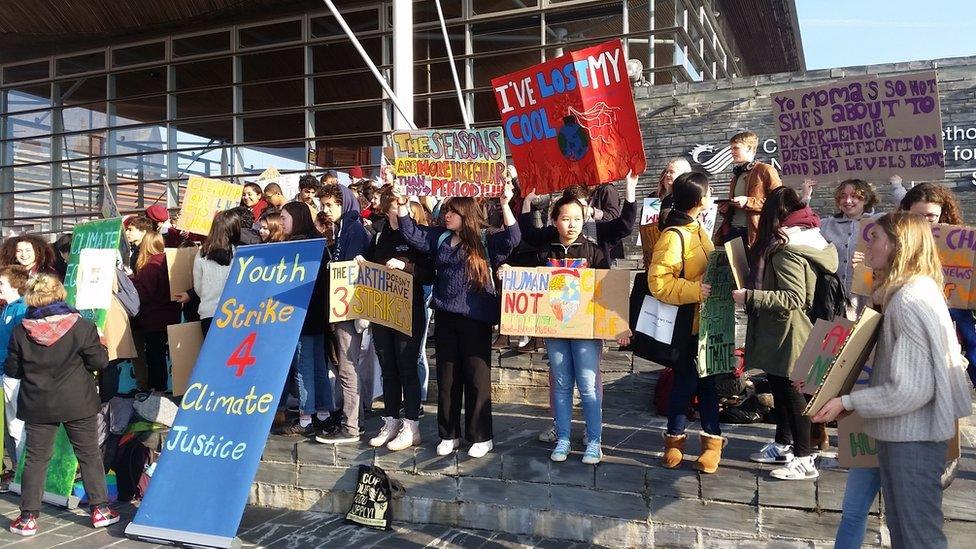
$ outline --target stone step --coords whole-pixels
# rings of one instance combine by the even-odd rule
[[[581,421],[574,421],[574,452],[565,463],[552,463],[548,457],[552,445],[536,441],[538,433],[552,425],[546,408],[500,403],[494,409],[495,450],[483,459],[470,459],[463,450],[446,458],[434,455],[437,439],[434,408],[421,421],[423,447],[395,453],[360,445],[332,447],[293,438],[271,437],[251,492],[252,505],[345,514],[351,505],[359,463],[378,464],[407,489],[404,497],[393,502],[394,519],[408,523],[472,528],[619,547],[655,546],[720,547],[763,546],[777,539],[777,546],[829,545],[838,524],[846,474],[840,469],[824,468],[816,482],[785,482],[769,479],[769,467],[749,462],[747,456],[773,437],[772,425],[724,426],[730,439],[718,474],[701,475],[690,467],[700,446],[697,439],[689,441],[685,464],[672,471],[658,466],[664,419],[638,410],[605,409],[603,440],[606,458],[598,467],[582,465]],[[944,496],[950,547],[976,533],[976,481],[968,476],[960,476]],[[879,544],[881,520],[877,504],[869,523],[868,544]],[[976,461],[968,447],[961,470],[972,471]],[[369,417],[370,434],[378,428],[379,418]]]

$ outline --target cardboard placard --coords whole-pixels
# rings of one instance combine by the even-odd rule
[[[724,245],[729,261],[734,281],[737,289],[745,289],[750,271],[745,246],[742,237],[738,237],[725,243]]]
[[[629,296],[624,289],[629,287],[629,271],[556,267],[539,267],[533,268],[509,267],[502,272],[502,308],[500,332],[505,335],[521,335],[556,338],[583,339],[618,339],[628,335]]]
[[[74,228],[64,283],[67,295],[66,302],[78,309],[82,316],[95,323],[100,330],[104,329],[116,277],[115,265],[120,256],[118,251],[121,237],[122,218],[115,218],[78,224]]]
[[[191,177],[188,182],[176,228],[182,230],[201,235],[208,235],[211,227],[213,218],[217,213],[240,205],[241,198],[243,193],[243,186],[219,180],[200,177]]]
[[[506,149],[501,126],[466,130],[419,130],[395,132],[392,136],[395,170],[399,184],[404,185],[404,194],[411,195],[446,197],[455,196],[493,197],[501,195],[505,185]]]
[[[976,281],[974,281],[974,265],[976,265],[976,228],[956,225],[936,224],[931,228],[941,262],[945,282],[944,293],[950,307],[969,310],[976,309]],[[865,296],[871,296],[873,284],[873,271],[862,263],[853,270],[852,293]],[[860,221],[856,250],[866,254],[871,229],[876,224],[874,219],[865,219]]]
[[[545,62],[491,80],[505,133],[505,139],[518,172],[521,187],[543,195],[577,184],[596,185],[623,179],[629,171],[642,174],[646,166],[645,154],[626,65],[626,58],[621,40],[616,39],[570,53]]]
[[[172,390],[173,396],[182,396],[186,391],[189,380],[203,344],[203,335],[200,320],[167,326],[167,332],[172,370]]]
[[[662,202],[659,198],[644,198],[643,203],[640,220],[639,227],[643,227],[647,225],[657,225],[660,219]],[[718,215],[717,204],[712,204],[711,206],[700,213],[697,219],[701,223],[704,230],[709,235],[713,234],[715,225]],[[637,244],[641,245],[643,236],[642,231],[638,233]]]
[[[195,245],[191,247],[171,248],[165,248],[167,272],[169,279],[171,299],[175,299],[176,295],[187,291],[193,288],[193,264],[196,256],[199,250]]]
[[[332,263],[329,268],[330,278],[329,322],[338,322],[346,320],[363,319],[397,330],[407,335],[412,335],[413,276],[406,272],[370,262],[343,261]]]
[[[850,334],[854,322],[839,316],[830,321],[818,319],[812,328],[811,332],[793,367],[790,377],[792,381],[803,382],[803,394],[813,395],[820,386],[830,366],[835,362]]]
[[[847,338],[832,364],[828,367],[821,384],[817,389],[804,411],[804,415],[815,416],[826,402],[840,395],[849,394],[861,372],[862,367],[867,360],[875,345],[882,320],[882,315],[870,308],[865,308],[853,326]]]
[[[126,536],[142,539],[171,541],[180,544],[213,547],[232,547],[241,520],[297,344],[325,247],[324,239],[312,239],[238,247],[213,320],[191,375],[172,427],[166,439],[151,482],[135,516],[125,529]]]
[[[737,361],[735,354],[735,304],[732,296],[733,278],[728,256],[723,249],[712,251],[709,255],[703,282],[711,285],[711,293],[702,305],[700,315],[698,345],[698,359],[697,364],[699,376],[702,377],[734,371]]]
[[[789,90],[771,94],[772,112],[777,129],[781,178],[787,183],[798,184],[807,178],[836,181],[852,178],[878,181],[898,174],[906,180],[942,180],[945,174],[939,94],[936,70],[884,77],[868,76],[838,80],[825,85]]]

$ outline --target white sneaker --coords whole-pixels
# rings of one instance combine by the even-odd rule
[[[401,420],[390,417],[382,417],[384,424],[377,435],[370,440],[369,443],[372,447],[380,447],[386,444],[397,436],[397,434],[401,427]]]
[[[774,469],[769,474],[774,478],[782,480],[812,480],[819,477],[819,472],[816,467],[813,455],[803,457],[795,457],[787,463],[785,467]]]
[[[418,446],[421,442],[421,438],[419,430],[419,422],[412,420],[404,419],[400,429],[395,438],[387,444],[387,449],[391,451],[398,451],[403,450],[412,446]]]
[[[547,430],[542,432],[538,436],[538,440],[541,442],[545,442],[549,443],[557,441],[556,428],[553,426]]]
[[[765,445],[759,452],[750,455],[750,460],[759,463],[764,463],[787,464],[794,458],[793,452],[791,446],[783,446],[774,442]]]
[[[436,449],[437,455],[442,456],[446,456],[450,454],[454,451],[459,448],[460,444],[460,439],[442,439],[438,445]]]
[[[480,442],[472,444],[472,445],[468,452],[468,456],[472,458],[480,458],[485,456],[488,452],[492,450],[493,446],[493,440],[487,440],[489,441]]]

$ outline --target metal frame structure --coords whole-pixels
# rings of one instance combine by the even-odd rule
[[[330,162],[328,169],[378,165],[378,150],[395,124],[389,97],[380,90],[373,96],[331,101],[316,96],[316,81],[338,82],[363,76],[363,67],[315,72],[318,49],[348,42],[342,31],[328,34],[318,32],[331,17],[324,5],[322,10],[267,21],[214,28],[0,66],[0,226],[51,232],[67,230],[75,223],[98,215],[102,178],[124,211],[137,211],[156,201],[177,206],[182,182],[189,174],[229,177],[253,176],[266,166],[247,166],[247,155],[287,148],[291,162],[281,172],[322,172],[321,162],[309,163],[309,152],[333,143],[360,142],[377,152]],[[460,127],[463,123],[453,78],[441,89],[431,90],[433,80],[449,62],[448,53],[430,52],[449,34],[467,119],[476,127],[497,123],[497,111],[483,106],[492,89],[484,82],[485,69],[501,59],[519,56],[543,61],[562,52],[622,36],[631,58],[640,58],[648,84],[657,84],[739,76],[741,69],[728,37],[719,35],[711,0],[667,0],[666,6],[679,20],[665,20],[658,0],[511,0],[512,9],[477,14],[477,0],[443,0],[446,30],[436,16],[414,23],[414,106],[423,107],[414,118],[418,126]],[[361,41],[380,46],[374,60],[385,79],[393,83],[392,0],[383,0],[343,9],[342,15],[368,27],[355,32]],[[289,54],[301,49],[301,73],[250,79],[245,73],[246,62],[256,55]],[[250,86],[299,86],[302,104],[245,108]],[[191,87],[179,86],[180,67],[208,62],[221,64],[230,62],[230,81]],[[346,132],[322,125],[328,112],[375,111],[376,131]],[[249,121],[271,119],[301,121],[301,129],[283,138],[250,135]],[[134,94],[120,88],[120,79],[137,71],[161,72],[160,89]],[[181,107],[183,98],[230,95],[230,109],[187,115]],[[122,107],[143,103],[163,106],[154,120],[122,117]],[[92,82],[105,87],[102,96],[85,103],[68,101],[72,93]],[[227,46],[187,55],[184,45],[216,36]],[[573,16],[588,9],[602,14],[611,32]],[[248,37],[282,26],[289,30],[260,44],[247,44]],[[144,62],[127,62],[124,53],[157,49],[161,54]],[[230,126],[230,139],[218,140],[198,129]],[[36,108],[21,104],[31,91],[44,94]],[[435,9],[433,0],[414,0],[414,9]],[[583,30],[568,35],[559,26],[567,23]],[[89,117],[84,124],[70,123],[80,113]],[[508,25],[523,32],[514,37],[506,35]],[[31,71],[40,71],[36,78],[20,78]],[[99,66],[78,70],[91,62]]]

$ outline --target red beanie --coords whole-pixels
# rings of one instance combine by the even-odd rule
[[[359,166],[355,166],[349,169],[349,174],[350,178],[354,180],[358,180],[364,177],[363,173],[363,169]]]
[[[147,208],[145,213],[148,218],[157,223],[161,223],[169,220],[169,212],[163,205],[155,204]]]

